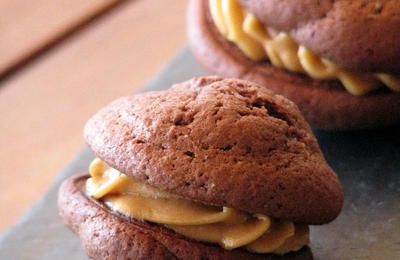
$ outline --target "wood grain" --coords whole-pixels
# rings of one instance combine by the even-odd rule
[[[45,191],[56,174],[85,146],[82,136],[82,128],[89,117],[99,109],[120,96],[129,94],[139,89],[159,71],[166,62],[185,45],[186,40],[185,23],[186,1],[178,0],[163,1],[159,0],[130,1],[60,43],[0,83],[0,194],[0,232],[14,224],[19,218]],[[52,1],[39,1],[44,4],[54,5]],[[70,21],[66,18],[63,24],[75,24]],[[42,39],[33,45],[44,45]],[[33,24],[34,30],[41,24]]]
[[[92,22],[106,13],[110,10],[127,1],[109,0],[95,0],[81,1],[75,0],[67,1],[57,0],[51,1],[47,0],[29,1],[18,0],[16,1],[10,1],[0,0],[0,7],[1,27],[2,37],[0,37],[0,51],[1,55],[0,64],[0,80],[17,70],[22,66],[39,56],[45,51],[80,29],[84,26]]]

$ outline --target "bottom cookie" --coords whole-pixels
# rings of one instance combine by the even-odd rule
[[[307,246],[296,252],[292,252],[283,256],[279,256],[272,254],[256,254],[240,249],[226,250],[216,245],[212,244],[201,243],[187,238],[159,225],[148,222],[136,220],[112,211],[100,201],[95,200],[90,198],[85,195],[85,184],[89,174],[80,174],[71,177],[63,182],[60,188],[58,204],[62,218],[72,231],[78,234],[82,241],[84,249],[88,256],[95,259],[216,259],[261,259],[270,260],[289,259],[300,260],[313,259],[311,249]]]

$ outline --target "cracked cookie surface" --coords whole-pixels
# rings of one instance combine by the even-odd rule
[[[166,91],[145,93],[121,98],[102,110],[89,121],[85,128],[85,139],[96,155],[112,167],[140,181],[185,198],[267,215],[273,217],[314,224],[321,224],[331,221],[339,214],[342,203],[342,195],[339,181],[336,175],[326,163],[310,128],[301,115],[296,105],[284,98],[256,84],[236,79],[223,79],[216,77],[195,79],[176,85]]]

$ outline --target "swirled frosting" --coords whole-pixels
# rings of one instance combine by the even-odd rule
[[[215,25],[223,36],[230,41],[236,44],[246,56],[256,61],[268,59],[274,66],[296,72],[303,73],[317,80],[339,80],[348,92],[354,95],[364,95],[382,87],[384,85],[393,91],[400,92],[400,76],[381,73],[362,73],[343,68],[331,61],[317,56],[304,46],[298,44],[288,33],[276,30],[260,23],[253,14],[244,9],[234,0],[209,0],[210,4],[210,9]]]
[[[295,223],[288,221],[274,219],[261,214],[249,213],[230,208],[196,202],[183,198],[144,184],[119,172],[99,159],[95,159],[91,164],[90,169],[91,178],[86,182],[86,193],[93,198],[103,200],[105,204],[113,210],[133,217],[139,220],[148,221],[162,224],[178,233],[190,238],[205,242],[216,243],[228,250],[241,247],[249,251],[261,253],[273,253],[281,255],[291,251],[297,251],[303,246],[309,243],[309,230],[308,225]]]

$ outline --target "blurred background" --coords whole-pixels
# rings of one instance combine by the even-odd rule
[[[85,146],[82,133],[85,122],[99,109],[118,97],[130,94],[141,89],[186,43],[185,16],[187,1],[177,0],[125,0],[121,1],[111,0],[39,0],[35,1],[17,0],[0,0],[0,198],[0,234],[13,225],[45,192],[58,172],[70,162]]]

